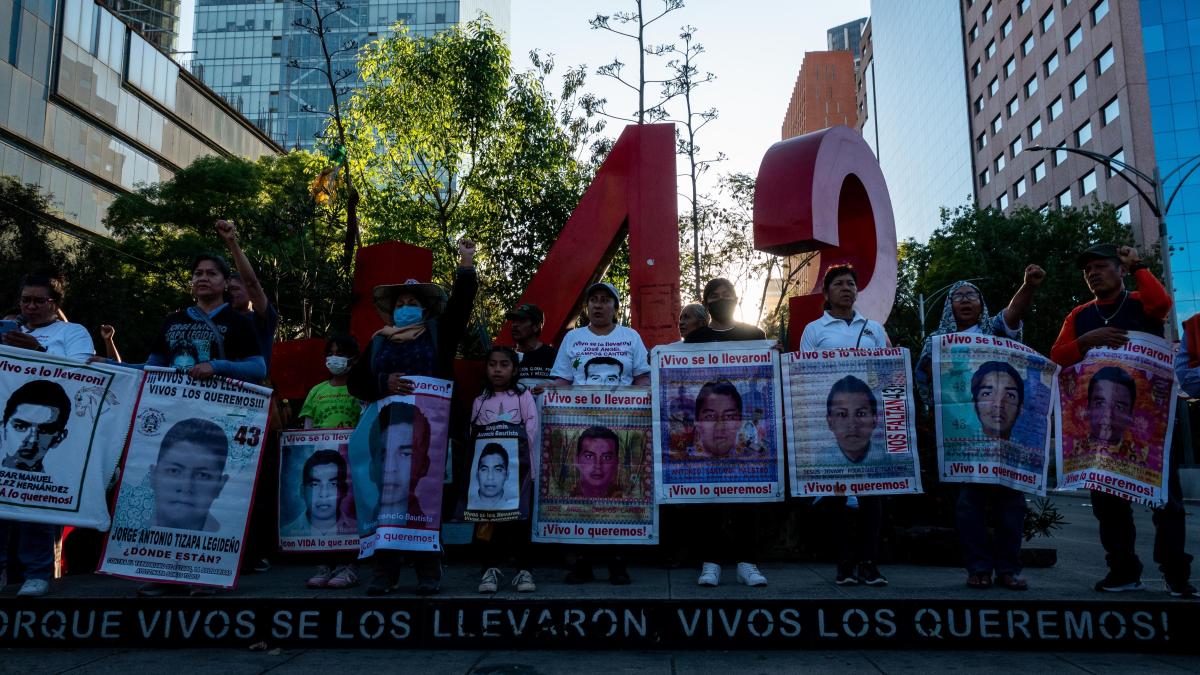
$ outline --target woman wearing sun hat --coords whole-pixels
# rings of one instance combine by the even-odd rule
[[[422,376],[453,379],[453,363],[457,345],[464,335],[478,288],[478,283],[473,261],[476,250],[473,240],[462,239],[458,247],[460,259],[449,299],[440,285],[410,280],[404,283],[377,286],[373,292],[374,303],[386,325],[375,334],[349,374],[347,385],[350,394],[364,401],[374,401],[393,395],[412,394],[413,386],[409,376]],[[376,572],[367,589],[368,595],[381,595],[393,591],[397,587],[401,561],[397,551],[382,550],[374,554]],[[436,594],[440,588],[441,570],[440,554],[414,554],[410,556],[418,578],[417,593]]]

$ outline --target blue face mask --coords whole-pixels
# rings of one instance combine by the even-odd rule
[[[423,315],[423,309],[418,306],[405,305],[394,308],[393,317],[394,326],[399,327],[407,327],[421,322]]]

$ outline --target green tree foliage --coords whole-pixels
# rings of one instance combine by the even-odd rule
[[[348,152],[351,168],[362,191],[365,243],[397,239],[434,250],[434,280],[447,284],[452,276],[457,238],[467,235],[479,241],[482,314],[493,328],[520,295],[576,205],[592,174],[576,158],[577,149],[598,128],[587,121],[592,113],[586,110],[582,121],[565,111],[544,84],[553,61],[534,61],[539,70],[515,74],[502,36],[485,20],[466,23],[428,37],[412,36],[404,25],[396,25],[394,34],[365,46],[358,61],[364,84],[353,93],[348,108]],[[574,100],[582,84],[581,71],[570,71],[565,81],[564,100]]]
[[[121,250],[139,260],[154,261],[154,266],[143,270],[145,287],[160,297],[172,297],[175,307],[186,303],[190,260],[201,251],[228,254],[215,232],[214,222],[220,218],[236,221],[240,240],[267,293],[281,313],[280,339],[293,339],[347,329],[350,303],[350,279],[339,266],[345,229],[337,203],[318,205],[310,192],[310,183],[326,164],[321,156],[299,150],[280,157],[268,156],[254,162],[228,157],[204,157],[178,172],[172,179],[117,198],[104,220]],[[144,319],[156,324],[162,314],[145,313]]]
[[[886,326],[894,341],[918,353],[921,347],[918,296],[926,295],[926,334],[936,330],[946,293],[937,293],[957,280],[976,279],[991,312],[1000,312],[1021,284],[1025,267],[1033,262],[1045,268],[1048,278],[1037,290],[1029,315],[1025,320],[1025,342],[1047,355],[1069,310],[1092,297],[1073,261],[1080,251],[1095,243],[1134,244],[1130,228],[1118,222],[1115,207],[1103,203],[1076,208],[1052,209],[1043,213],[1020,206],[1006,214],[992,208],[980,209],[964,207],[942,213],[942,224],[924,245],[909,238],[899,246],[899,279],[896,303]],[[1153,267],[1158,262],[1152,251],[1142,251]]]

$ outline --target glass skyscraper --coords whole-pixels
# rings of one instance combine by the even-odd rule
[[[312,19],[311,11],[297,3],[272,0],[197,0],[195,16],[195,58],[192,71],[282,146],[312,148],[327,122],[325,116],[307,110],[329,111],[333,96],[322,73],[288,65],[294,59],[301,67],[323,65],[322,47],[317,39],[295,23]],[[346,8],[331,17],[327,45],[334,50],[352,39],[359,47],[389,34],[395,22],[404,22],[415,35],[429,35],[485,13],[501,33],[508,35],[511,18],[510,0],[345,0]],[[344,53],[334,62],[334,69],[355,68],[355,51]],[[358,81],[356,74],[342,84],[352,86]],[[327,12],[333,2],[326,0],[321,5]]]
[[[1168,174],[1200,154],[1200,12],[1200,4],[1180,2],[1176,0],[1139,0],[1156,164],[1161,174]],[[1166,217],[1178,316],[1182,321],[1200,311],[1200,170],[1185,182]],[[1164,197],[1170,197],[1194,164],[1163,181]],[[1151,167],[1138,167],[1148,171]]]
[[[108,4],[108,8],[132,25],[146,39],[165,51],[171,52],[175,50],[179,35],[181,0],[111,0]]]

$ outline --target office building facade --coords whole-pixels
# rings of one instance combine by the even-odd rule
[[[781,129],[781,137],[785,139],[837,125],[857,126],[857,114],[855,80],[855,69],[851,53],[847,51],[828,51],[824,52],[806,52],[797,78]]]
[[[199,157],[217,154],[234,155],[253,159],[282,150],[260,131],[238,115],[218,97],[109,10],[91,0],[42,0],[35,2],[0,1],[0,90],[9,94],[0,105],[0,172],[39,186],[52,197],[53,213],[47,214],[69,230],[75,228],[96,234],[107,234],[101,221],[116,196],[139,186],[164,181]]]
[[[310,11],[298,3],[269,0],[247,0],[233,5],[227,0],[196,0],[193,72],[282,146],[312,148],[327,119],[317,111],[330,111],[334,99],[324,75],[308,68],[324,66],[321,42],[296,22],[314,22]],[[510,0],[346,0],[344,10],[329,17],[327,44],[331,50],[352,42],[360,48],[373,40],[389,35],[396,22],[403,22],[414,35],[429,35],[485,13],[501,33],[508,35],[511,18]],[[340,54],[333,63],[334,70],[348,69],[355,73],[341,85],[352,87],[357,83],[356,49]]]
[[[179,39],[181,0],[111,0],[105,5],[120,17],[145,39],[169,54],[176,50]]]
[[[832,28],[827,31],[827,51],[849,51],[853,56],[854,64],[856,68],[860,61],[861,53],[860,38],[868,19],[862,18]]]

